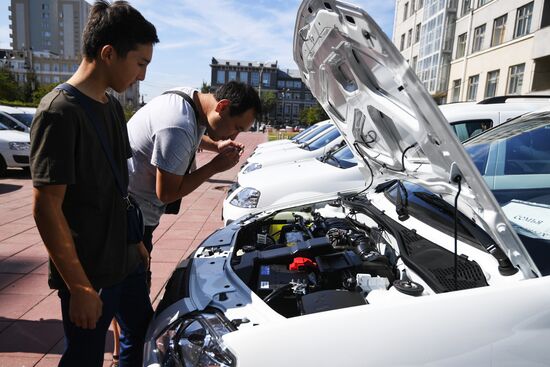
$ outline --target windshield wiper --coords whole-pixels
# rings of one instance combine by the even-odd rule
[[[517,273],[518,269],[514,267],[511,261],[505,253],[485,231],[472,222],[462,214],[458,218],[458,219],[462,226],[473,235],[487,252],[493,256],[498,262],[498,269],[501,274],[507,276]],[[453,209],[448,203],[436,195],[423,192],[415,192],[414,195],[429,204],[443,211],[447,214],[452,215]]]
[[[408,206],[408,193],[402,181],[397,179],[396,196],[396,211],[398,215],[398,219],[401,221],[406,221],[409,217],[407,206]],[[404,197],[405,199],[403,203],[402,190],[403,190],[405,196]]]

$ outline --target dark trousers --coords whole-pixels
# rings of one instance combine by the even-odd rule
[[[145,226],[144,229],[143,243],[149,254],[151,257],[151,255],[153,248],[153,234],[154,230],[158,227],[158,223],[157,225],[151,226]],[[150,290],[151,284],[151,278],[152,274],[149,267],[146,276],[148,289]]]
[[[153,311],[146,287],[146,274],[144,268],[141,264],[137,270],[121,282],[113,286],[103,288],[100,295],[103,303],[102,315],[96,324],[96,328],[91,330],[78,327],[69,320],[69,306],[70,294],[67,289],[58,291],[61,302],[62,313],[65,336],[65,350],[59,364],[60,367],[71,366],[86,366],[94,367],[103,365],[105,341],[107,330],[114,316],[121,328],[120,345],[120,367],[141,366],[143,357],[143,346],[148,324],[152,316]]]

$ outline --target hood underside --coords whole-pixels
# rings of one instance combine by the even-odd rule
[[[294,36],[294,58],[300,70],[302,79],[340,130],[359,161],[365,174],[372,175],[372,185],[395,178],[415,181],[452,204],[460,186],[461,210],[486,230],[527,277],[539,273],[535,265],[504,215],[495,199],[429,94],[392,43],[368,14],[358,7],[338,1],[309,0],[303,2],[298,12]]]

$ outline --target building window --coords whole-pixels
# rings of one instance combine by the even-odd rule
[[[233,81],[237,80],[237,72],[235,71],[228,71],[228,81]]]
[[[499,45],[503,43],[504,41],[505,29],[507,18],[507,14],[504,15],[494,20],[494,21],[492,37],[491,43],[491,47]]]
[[[480,7],[492,1],[493,0],[479,0],[478,3],[478,7]]]
[[[222,84],[226,83],[225,82],[225,71],[223,70],[218,70],[217,73],[217,83]]]
[[[525,67],[525,64],[515,65],[510,67],[509,71],[508,88],[508,94],[520,94],[521,92]]]
[[[461,15],[463,16],[467,13],[472,9],[472,0],[464,0],[463,2]]]
[[[408,16],[409,8],[409,3],[407,3],[409,2],[405,3],[404,7],[403,20],[406,20]]]
[[[277,86],[279,89],[283,89],[285,86],[285,81],[283,80],[279,80],[278,79]]]
[[[405,34],[403,34],[401,35],[400,44],[400,51],[403,51],[405,42]]]
[[[461,80],[462,79],[458,79],[453,81],[452,94],[452,102],[459,102],[460,98]]]
[[[407,48],[411,46],[412,40],[412,29],[409,29],[407,35]]]
[[[266,87],[270,86],[271,82],[271,73],[267,72],[263,72],[262,75],[262,85]]]
[[[466,49],[467,33],[464,33],[458,36],[457,45],[456,58],[460,58],[464,56],[465,54]]]
[[[244,83],[247,84],[248,84],[248,72],[244,71],[240,71],[239,74],[239,80]]]
[[[499,70],[495,70],[487,73],[487,78],[485,92],[485,98],[495,97],[497,89],[498,85],[499,74]]]
[[[416,9],[415,8],[415,0],[411,0],[411,4],[410,15],[412,16],[414,13]]]
[[[417,62],[418,58],[417,56],[414,56],[412,60],[412,64],[411,66],[413,71],[416,73]]]
[[[425,1],[421,0],[418,0],[417,3],[417,10],[421,9],[423,6],[423,2]]]
[[[478,75],[470,76],[468,80],[467,99],[467,101],[475,101],[476,99],[478,86],[479,80],[479,73]]]
[[[484,24],[480,26],[475,28],[474,31],[472,49],[472,53],[476,52],[481,51],[483,44],[485,32],[486,25]]]
[[[528,4],[519,8],[518,8],[517,12],[515,28],[514,34],[514,38],[520,37],[530,33],[532,15],[533,11],[533,2]]]
[[[415,38],[414,42],[415,44],[419,42],[420,40],[421,27],[421,23],[420,23],[416,25],[415,34]]]
[[[62,64],[62,72],[68,72],[68,64]]]
[[[303,88],[302,87],[302,82],[300,81],[294,81],[293,86],[294,84],[294,88],[299,89]]]
[[[251,85],[254,86],[258,86],[259,84],[259,72],[255,72],[255,71],[251,73]]]

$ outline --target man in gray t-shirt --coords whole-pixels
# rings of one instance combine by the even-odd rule
[[[136,200],[143,211],[146,228],[144,242],[150,253],[152,249],[152,233],[158,224],[167,203],[180,199],[194,190],[214,174],[227,170],[237,164],[244,145],[232,141],[240,132],[249,130],[256,116],[261,112],[261,104],[257,92],[251,87],[239,82],[232,81],[221,86],[213,93],[203,93],[191,88],[182,88],[174,89],[188,95],[193,101],[194,106],[179,95],[171,93],[156,97],[139,110],[128,122],[128,133],[133,156],[128,160],[129,178],[129,192]],[[212,160],[198,169],[185,174],[198,148],[219,152]]]

